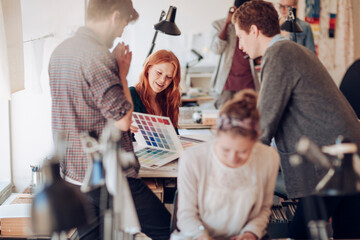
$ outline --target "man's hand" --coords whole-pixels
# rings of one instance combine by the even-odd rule
[[[250,232],[245,232],[245,233],[235,236],[231,237],[231,239],[229,240],[256,240],[258,239],[256,235]]]
[[[135,133],[138,132],[139,128],[138,130],[138,127],[131,125],[130,128],[131,133]]]
[[[122,81],[125,81],[126,79],[127,74],[128,74],[132,57],[132,53],[133,52],[129,51],[129,46],[124,44],[123,42],[117,45],[113,51],[113,53],[115,56],[117,60],[119,69],[119,75]]]

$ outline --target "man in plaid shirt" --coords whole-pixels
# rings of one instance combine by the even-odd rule
[[[61,171],[68,182],[77,185],[81,185],[88,166],[88,162],[80,140],[80,133],[93,131],[100,136],[108,120],[115,120],[116,127],[122,131],[121,144],[123,149],[129,152],[133,152],[132,142],[129,131],[133,109],[131,96],[129,91],[126,77],[128,72],[132,56],[128,46],[122,43],[117,45],[112,54],[108,49],[112,47],[115,38],[121,36],[126,25],[138,18],[138,14],[133,7],[131,0],[89,0],[87,18],[85,27],[81,27],[74,36],[66,40],[58,46],[52,54],[49,66],[50,85],[52,100],[52,126],[54,134],[58,132],[65,132],[67,137],[67,148],[65,157],[61,164]],[[169,239],[170,214],[159,200],[137,175],[139,165],[128,172],[128,180],[141,226],[143,232],[153,239]],[[99,188],[88,194],[94,205],[97,215],[95,222],[83,228],[78,228],[80,239],[97,239],[103,237],[101,221],[99,214]]]

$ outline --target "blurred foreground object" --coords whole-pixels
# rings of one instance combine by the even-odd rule
[[[357,154],[358,149],[356,144],[348,142],[344,142],[340,136],[335,145],[326,146],[321,149],[307,137],[301,137],[297,145],[297,153],[303,158],[318,166],[320,166],[329,170],[316,186],[316,191],[318,195],[333,196],[354,194],[360,192],[360,160]],[[302,162],[294,156],[291,161],[296,164]],[[334,158],[327,157],[324,153],[334,156],[336,157]]]
[[[55,152],[52,158],[51,158],[44,163],[43,169],[46,179],[42,189],[34,197],[31,211],[33,232],[38,235],[48,235],[50,234],[59,235],[59,238],[66,237],[61,232],[86,224],[90,213],[89,213],[87,208],[88,204],[84,195],[71,184],[62,179],[60,175],[60,162],[63,158],[66,148],[65,136],[63,134],[59,134],[56,139],[55,146]]]

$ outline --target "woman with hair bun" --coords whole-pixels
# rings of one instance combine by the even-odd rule
[[[186,150],[180,158],[179,163],[178,189],[179,193],[177,217],[177,225],[180,232],[173,233],[173,237],[179,237],[185,239],[211,239],[252,240],[261,239],[265,233],[272,206],[274,188],[279,166],[279,156],[276,150],[258,141],[259,131],[259,113],[256,107],[257,103],[257,94],[252,90],[243,90],[235,95],[233,99],[224,104],[220,112],[217,122],[217,138],[212,142],[201,144]]]

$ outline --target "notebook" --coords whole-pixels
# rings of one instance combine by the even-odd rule
[[[135,138],[137,142],[137,146],[135,150],[135,153],[142,167],[146,168],[155,169],[160,167],[178,158],[183,151],[184,147],[189,147],[203,141],[185,137],[179,137],[176,133],[171,121],[168,117],[158,116],[134,112],[133,115],[133,125],[138,127],[139,131],[135,133]]]

